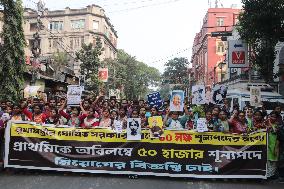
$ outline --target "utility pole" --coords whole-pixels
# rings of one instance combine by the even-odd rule
[[[33,38],[31,51],[33,55],[32,68],[32,76],[31,85],[35,85],[36,81],[37,78],[38,80],[39,63],[40,65],[39,58],[41,53],[40,42],[40,37],[39,33],[43,26],[41,21],[40,18],[43,14],[44,10],[44,3],[40,0],[39,0],[37,4],[37,24],[36,31],[33,35]]]

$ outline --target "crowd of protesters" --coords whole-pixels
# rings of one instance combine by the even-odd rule
[[[0,140],[2,148],[4,141],[4,132],[6,124],[9,120],[18,121],[29,121],[38,124],[52,124],[56,126],[60,126],[65,125],[70,127],[79,128],[107,127],[112,128],[115,120],[120,120],[124,129],[127,127],[127,118],[141,118],[141,126],[145,129],[149,128],[148,119],[152,116],[161,116],[164,124],[164,128],[179,128],[189,130],[195,129],[196,125],[196,119],[202,115],[202,113],[194,111],[194,106],[189,103],[185,103],[184,108],[184,112],[170,111],[169,107],[170,101],[164,101],[162,108],[151,107],[145,100],[129,101],[125,99],[118,101],[115,99],[106,100],[102,95],[96,98],[87,97],[83,99],[79,107],[74,107],[66,106],[66,98],[52,98],[47,101],[41,99],[33,98],[25,99],[18,103],[13,103],[9,101],[2,101],[0,107],[0,130],[1,138]],[[284,177],[284,128],[283,119],[281,116],[281,108],[279,104],[269,115],[263,108],[258,109],[248,106],[240,110],[237,103],[231,111],[226,98],[223,105],[204,105],[203,108],[208,130],[208,131],[238,134],[248,134],[252,132],[268,132],[268,177],[277,176]]]

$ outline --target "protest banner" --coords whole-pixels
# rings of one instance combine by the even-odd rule
[[[201,104],[205,104],[205,86],[203,85],[194,85],[196,86],[192,86],[192,93],[193,97],[192,100],[192,104],[200,105]]]
[[[170,107],[170,111],[179,111],[183,112],[184,108],[184,92],[181,90],[175,90],[171,92]]]
[[[164,136],[155,139],[151,138],[148,130],[143,130],[141,134],[141,141],[127,141],[127,132],[117,133],[107,129],[86,129],[64,128],[47,128],[26,123],[15,123],[9,122],[5,135],[5,158],[4,163],[5,167],[61,171],[99,173],[122,174],[154,175],[159,176],[182,177],[207,178],[266,178],[267,146],[266,133],[262,132],[245,135],[236,135],[213,132],[198,133],[191,131],[165,131]]]
[[[82,91],[82,87],[77,85],[68,85],[67,98],[67,104],[71,106],[79,106],[81,101]]]
[[[148,104],[149,102],[150,107],[156,107],[158,108],[162,106],[163,102],[162,100],[159,92],[155,92],[147,95],[148,99]]]

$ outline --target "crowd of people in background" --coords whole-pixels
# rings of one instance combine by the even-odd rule
[[[78,107],[73,107],[67,106],[67,102],[65,98],[51,98],[46,101],[36,98],[32,98],[24,99],[18,103],[13,103],[9,101],[2,101],[0,107],[0,129],[2,148],[4,141],[4,132],[6,125],[9,120],[16,121],[28,121],[33,122],[37,125],[48,124],[52,124],[56,126],[60,126],[64,125],[69,127],[89,129],[97,127],[112,128],[115,120],[120,120],[123,124],[123,129],[127,128],[127,118],[141,118],[141,127],[144,129],[149,129],[149,118],[155,116],[161,116],[163,120],[164,128],[179,128],[185,130],[194,130],[196,127],[196,120],[204,114],[207,126],[209,132],[219,132],[246,135],[253,132],[268,132],[268,177],[279,176],[284,177],[284,123],[281,114],[281,106],[276,106],[274,110],[269,113],[263,108],[258,109],[247,105],[242,111],[236,103],[232,110],[231,110],[227,100],[224,98],[224,104],[220,105],[207,104],[202,107],[204,112],[194,112],[194,106],[189,102],[185,102],[183,112],[169,110],[170,101],[164,101],[163,106],[159,108],[150,106],[145,100],[129,100],[123,99],[119,101],[115,99],[105,99],[103,95],[95,98],[89,97],[85,97]]]

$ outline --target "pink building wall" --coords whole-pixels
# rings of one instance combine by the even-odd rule
[[[240,9],[222,8],[209,8],[203,20],[203,25],[199,33],[196,34],[193,45],[192,59],[191,60],[194,74],[194,78],[197,83],[203,84],[211,86],[214,82],[219,82],[221,74],[218,78],[218,74],[220,74],[220,69],[216,67],[220,61],[224,61],[226,52],[227,43],[223,41],[225,52],[217,54],[217,42],[221,42],[221,37],[211,37],[211,32],[224,31],[232,31],[232,27],[236,24],[238,16],[241,10]],[[223,22],[222,26],[217,26],[217,22],[218,18],[222,18],[224,22]],[[224,67],[222,70],[224,74],[226,71]]]

